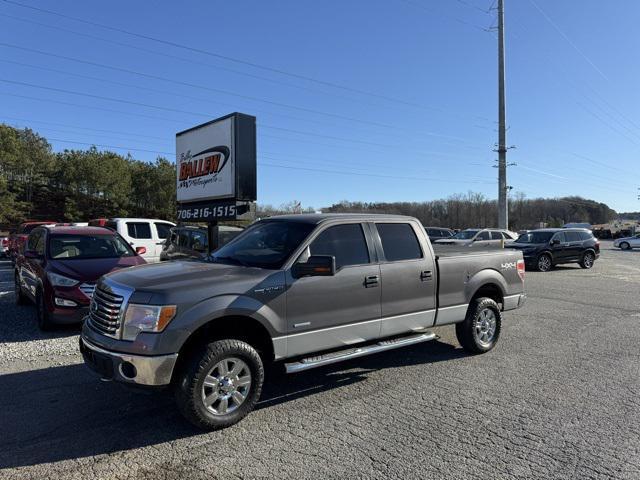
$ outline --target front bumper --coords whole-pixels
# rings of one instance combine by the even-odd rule
[[[108,351],[95,345],[81,336],[80,341],[80,349],[86,365],[103,379],[144,386],[164,386],[170,384],[174,368],[178,357],[178,353],[156,356],[144,356]]]

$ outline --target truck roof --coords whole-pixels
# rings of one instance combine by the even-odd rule
[[[400,215],[384,214],[371,214],[349,213],[324,213],[322,214],[291,214],[274,216],[263,219],[269,221],[278,220],[294,221],[304,223],[317,224],[333,220],[352,220],[369,221],[392,220],[414,220],[414,217]]]

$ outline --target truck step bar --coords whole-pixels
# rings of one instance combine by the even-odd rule
[[[383,340],[371,345],[343,350],[322,355],[304,358],[299,361],[285,364],[286,373],[294,373],[347,360],[393,349],[437,339],[437,335],[431,332],[425,332],[387,340]]]

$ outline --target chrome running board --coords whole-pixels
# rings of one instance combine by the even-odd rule
[[[382,340],[372,345],[348,349],[317,356],[308,357],[296,362],[289,363],[285,363],[286,373],[294,373],[310,369],[372,354],[436,339],[437,335],[431,332],[427,332],[393,339]]]

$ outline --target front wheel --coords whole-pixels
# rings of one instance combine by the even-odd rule
[[[538,257],[537,265],[537,270],[541,272],[546,272],[550,271],[553,265],[551,256],[549,254],[546,253],[542,254]]]
[[[199,428],[210,430],[226,428],[240,421],[253,410],[260,396],[264,379],[264,367],[258,352],[250,345],[239,340],[227,339],[213,342],[191,356],[178,376],[175,394],[177,406],[186,419]]]
[[[493,299],[484,297],[474,300],[469,308],[465,319],[463,322],[456,324],[456,335],[459,342],[464,349],[469,352],[474,354],[487,352],[494,348],[499,338],[501,329],[501,312],[499,306]]]
[[[584,269],[589,269],[593,267],[595,260],[595,254],[592,252],[586,252],[582,257],[580,263],[579,261],[580,266]]]

